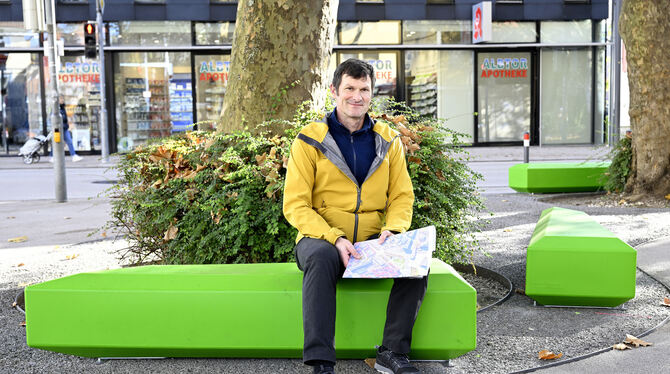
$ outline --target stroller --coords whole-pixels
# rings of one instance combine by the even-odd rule
[[[30,164],[39,162],[40,158],[39,152],[42,147],[50,140],[52,136],[52,131],[46,137],[43,135],[38,135],[35,137],[33,137],[26,141],[19,151],[19,156],[23,156],[23,162],[26,164]]]

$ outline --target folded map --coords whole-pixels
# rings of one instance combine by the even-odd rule
[[[426,227],[394,235],[386,239],[384,243],[380,245],[377,239],[354,243],[354,246],[361,256],[360,260],[350,256],[343,278],[399,278],[408,277],[415,278],[427,276],[432,255],[436,245],[436,231],[434,226]]]

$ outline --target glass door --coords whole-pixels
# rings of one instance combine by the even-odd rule
[[[523,132],[530,131],[531,117],[531,52],[508,52],[487,52],[478,53],[477,62],[478,66],[477,71],[478,82],[477,97],[478,112],[477,121],[477,139],[478,143],[520,141],[523,137]]]

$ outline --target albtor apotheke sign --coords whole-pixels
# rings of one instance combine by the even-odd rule
[[[473,5],[472,10],[472,23],[473,27],[472,36],[472,43],[475,44],[490,41],[492,38],[492,6],[490,1],[486,1]]]

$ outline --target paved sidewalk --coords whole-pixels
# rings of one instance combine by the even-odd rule
[[[5,169],[25,169],[29,170],[40,169],[53,169],[54,164],[49,162],[49,156],[41,156],[41,160],[37,163],[31,164],[23,164],[23,158],[15,155],[13,156],[6,156],[4,153],[0,155],[0,170]],[[71,156],[65,156],[66,168],[106,168],[114,164],[118,161],[118,155],[109,156],[111,157],[108,163],[103,163],[100,155],[83,155],[81,161],[73,162]]]
[[[586,359],[537,371],[544,373],[573,373],[577,374],[588,373],[643,373],[648,374],[668,372],[668,357],[670,357],[670,323],[667,323],[642,339],[653,344],[652,346],[635,348],[623,351],[612,350]],[[638,267],[655,278],[666,286],[670,288],[670,238],[666,237],[637,247],[637,259]]]

